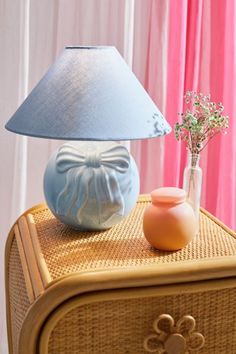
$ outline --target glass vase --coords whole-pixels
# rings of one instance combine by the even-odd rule
[[[201,198],[202,178],[202,170],[200,166],[199,165],[200,155],[198,154],[189,154],[188,159],[188,163],[184,171],[183,185],[183,189],[186,191],[188,204],[189,203],[191,205],[194,211],[195,215],[198,225],[199,225],[200,202]]]

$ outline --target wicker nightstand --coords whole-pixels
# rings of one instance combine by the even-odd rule
[[[151,352],[174,354],[186,353],[219,354],[236,354],[236,243],[235,234],[206,212],[202,210],[200,234],[193,242],[181,251],[165,253],[153,250],[142,235],[142,216],[149,199],[141,196],[134,211],[123,222],[107,231],[86,233],[73,231],[56,220],[45,205],[30,209],[19,219],[10,232],[6,247],[6,288],[10,353],[18,354],[138,354]],[[193,352],[191,348],[199,348]]]

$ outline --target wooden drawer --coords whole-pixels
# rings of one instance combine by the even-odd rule
[[[141,197],[135,209],[128,218],[118,225],[107,231],[86,233],[72,230],[55,219],[46,206],[38,206],[26,212],[15,224],[9,235],[6,248],[6,285],[9,346],[11,354],[119,354],[136,354],[152,352],[170,354],[186,353],[219,354],[236,354],[236,241],[234,233],[205,211],[201,212],[201,223],[200,234],[184,249],[177,252],[160,252],[153,250],[142,235],[142,215],[149,202],[148,197]]]

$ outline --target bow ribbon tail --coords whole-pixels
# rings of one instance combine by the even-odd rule
[[[58,196],[56,206],[56,212],[60,215],[65,215],[71,218],[77,222],[77,212],[79,214],[81,208],[83,208],[86,203],[88,199],[88,184],[84,183],[83,175],[84,171],[88,172],[84,167],[79,169],[71,169],[67,172],[66,177],[66,182],[64,188]],[[78,220],[80,222],[82,220]],[[79,212],[78,210],[79,207]]]
[[[77,217],[77,221],[81,224],[83,220],[83,211],[86,206],[88,202],[89,196],[89,186],[94,175],[94,173],[93,169],[84,167],[82,172],[80,175],[80,180],[77,184],[77,190],[76,197],[77,197],[74,204],[74,213]]]
[[[118,181],[117,180],[116,174],[114,170],[107,172],[107,168],[101,165],[100,169],[95,170],[94,183],[95,181],[95,190],[96,198],[99,202],[97,206],[98,208],[98,214],[99,222],[102,223],[108,222],[111,217],[115,214],[124,215],[124,200],[121,193]]]
[[[60,192],[57,198],[56,203],[56,212],[60,215],[68,215],[71,208],[71,205],[73,205],[73,196],[75,196],[75,185],[76,175],[75,170],[71,169],[67,172],[66,177],[66,181],[64,189]]]

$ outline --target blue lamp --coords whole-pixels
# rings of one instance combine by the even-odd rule
[[[44,138],[69,140],[52,155],[45,172],[44,181],[44,191],[48,206],[56,217],[66,224],[79,229],[94,230],[106,229],[117,223],[130,212],[136,201],[139,191],[139,180],[137,168],[134,160],[125,147],[112,141],[152,138],[169,133],[171,129],[165,119],[118,52],[114,47],[77,47],[67,47],[11,118],[6,125],[7,130],[20,134]]]

